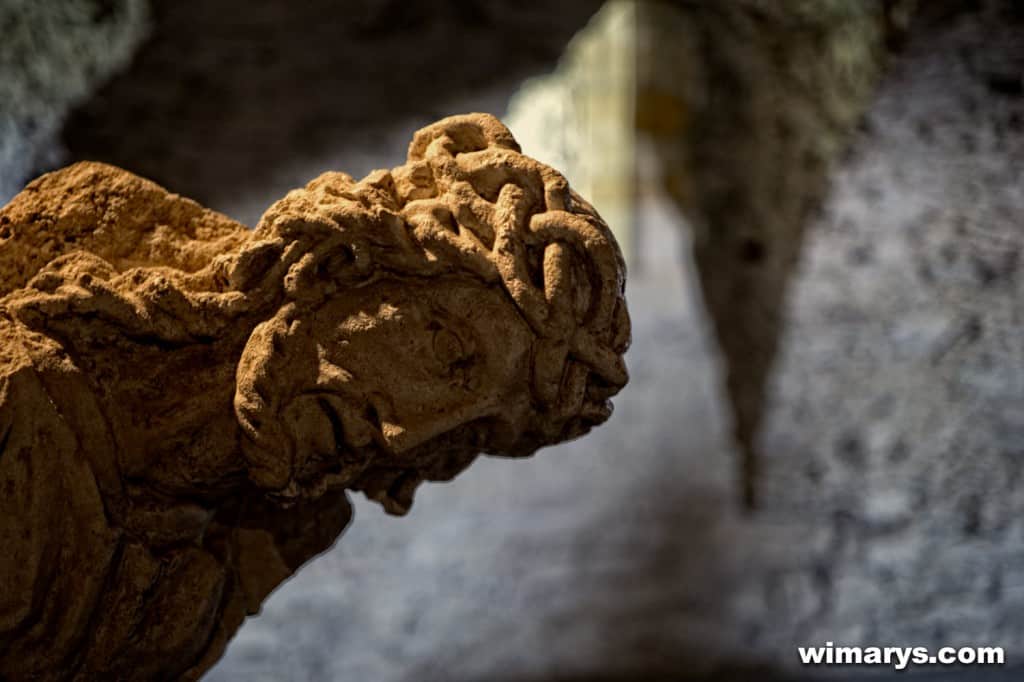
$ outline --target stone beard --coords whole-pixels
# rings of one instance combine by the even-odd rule
[[[526,456],[539,448],[582,435],[610,416],[610,399],[628,380],[622,358],[630,340],[622,258],[607,226],[557,171],[522,155],[508,130],[491,115],[475,114],[447,118],[416,133],[405,165],[355,181],[344,173],[328,172],[270,206],[254,231],[120,169],[93,163],[79,163],[35,180],[0,212],[0,544],[0,680],[197,679],[220,657],[233,633],[275,587],[337,539],[352,515],[345,491],[358,489],[396,515],[408,511],[417,485],[426,480],[449,480],[480,454]]]

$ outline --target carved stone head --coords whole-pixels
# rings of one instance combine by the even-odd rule
[[[629,322],[624,300],[625,265],[611,233],[592,207],[575,194],[558,172],[523,155],[508,130],[494,117],[477,114],[448,118],[418,132],[410,146],[407,163],[388,172],[379,170],[358,183],[343,173],[326,173],[270,207],[243,252],[217,264],[230,287],[272,302],[271,315],[252,332],[238,367],[235,404],[251,481],[283,501],[340,486],[363,490],[393,514],[407,511],[419,482],[452,478],[479,453],[525,456],[542,446],[581,435],[611,415],[609,399],[628,379],[622,358],[629,342]]]

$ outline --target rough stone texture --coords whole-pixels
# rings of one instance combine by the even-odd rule
[[[493,117],[479,114],[445,119],[416,133],[405,165],[355,181],[341,172],[326,173],[272,205],[254,231],[116,168],[84,162],[38,179],[0,212],[0,328],[0,542],[5,548],[0,567],[0,677],[7,679],[196,679],[221,656],[231,635],[277,585],[333,542],[352,516],[346,490],[360,490],[395,515],[407,512],[420,482],[451,479],[482,453],[517,457],[583,434],[610,416],[610,399],[627,381],[621,357],[630,340],[622,258],[607,226],[556,171],[520,154],[512,135]]]
[[[145,0],[4,0],[0,5],[0,125],[0,203],[6,203],[39,168],[51,168],[61,163],[64,153],[58,143],[60,129],[70,108],[80,104],[105,79],[128,62],[135,49],[148,32],[148,8]]]
[[[725,362],[727,391],[733,407],[735,435],[743,458],[742,489],[748,507],[755,503],[758,474],[755,440],[765,406],[765,390],[781,336],[785,295],[801,251],[804,228],[826,189],[829,169],[868,102],[884,62],[886,41],[894,35],[892,24],[909,3],[787,0],[783,2],[732,0],[728,2],[657,2],[641,4],[638,68],[637,117],[640,127],[653,137],[662,165],[662,184],[687,216],[696,234],[693,246],[704,300]]]

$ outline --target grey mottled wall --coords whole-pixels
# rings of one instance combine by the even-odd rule
[[[798,275],[763,448],[767,454],[767,495],[772,517],[810,519],[801,564],[779,575],[779,589],[792,595],[776,623],[776,634],[808,640],[1003,643],[1017,660],[1024,651],[1024,336],[1024,287],[1020,257],[1024,242],[1024,15],[1010,3],[985,3],[985,8],[923,26],[888,75],[849,154],[833,179],[833,190],[822,215],[811,224],[809,251]]]
[[[66,157],[58,138],[68,110],[83,101],[105,79],[128,63],[136,47],[146,36],[148,8],[145,0],[0,0],[0,204],[6,203],[33,174],[60,164]]]

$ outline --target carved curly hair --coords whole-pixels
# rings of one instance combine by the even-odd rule
[[[344,173],[328,172],[273,204],[263,216],[249,245],[222,270],[233,290],[260,292],[291,320],[345,289],[384,277],[468,273],[487,283],[500,284],[535,335],[531,388],[542,410],[530,433],[531,448],[580,435],[611,415],[610,397],[627,382],[622,356],[630,341],[630,326],[624,299],[625,264],[610,230],[591,206],[570,189],[564,177],[555,170],[523,155],[508,129],[491,115],[472,114],[447,118],[418,132],[410,144],[407,163],[390,171],[375,171],[358,183]],[[275,424],[280,405],[274,392],[286,379],[281,340],[270,328],[254,333],[241,363],[263,363],[263,367],[246,366],[235,398],[236,414],[252,445],[248,454],[262,486],[278,489],[287,483],[284,472],[270,463],[287,443]]]

